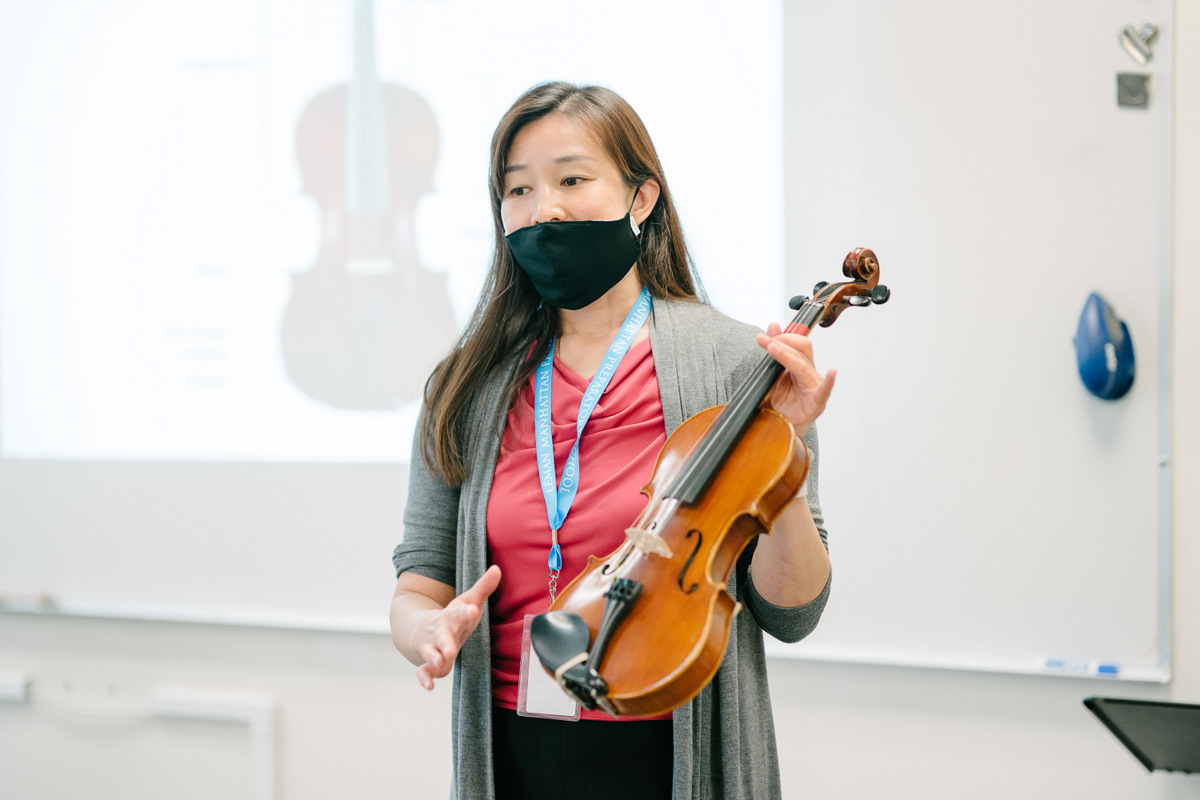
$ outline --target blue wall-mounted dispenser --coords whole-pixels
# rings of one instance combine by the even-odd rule
[[[1109,304],[1098,294],[1094,292],[1089,295],[1080,317],[1074,342],[1076,351],[1079,375],[1089,392],[1104,400],[1115,400],[1125,395],[1133,384],[1136,364],[1132,342],[1127,325],[1119,319]]]

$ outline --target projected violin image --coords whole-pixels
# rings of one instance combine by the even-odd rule
[[[296,130],[296,153],[305,192],[317,200],[321,216],[321,242],[316,261],[307,271],[295,274],[281,328],[282,354],[290,381],[312,399],[340,409],[389,410],[418,398],[433,364],[448,350],[457,328],[444,276],[420,264],[413,222],[418,202],[431,188],[439,150],[438,124],[430,105],[418,94],[402,86],[381,82],[376,75],[372,5],[362,1],[355,3],[354,64],[351,83],[327,89],[313,98],[302,112]]]

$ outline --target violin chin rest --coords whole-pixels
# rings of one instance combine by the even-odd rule
[[[563,611],[551,611],[537,616],[531,621],[530,638],[534,650],[545,668],[554,673],[566,662],[588,652],[590,641],[590,631],[585,621],[577,615]]]

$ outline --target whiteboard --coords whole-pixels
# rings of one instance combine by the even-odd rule
[[[886,307],[847,311],[835,327],[816,333],[818,365],[840,369],[834,397],[821,423],[821,498],[830,532],[835,590],[819,630],[797,646],[771,645],[774,655],[1006,671],[1097,675],[1100,665],[1117,665],[1119,678],[1165,680],[1169,674],[1169,421],[1166,414],[1170,219],[1170,5],[1159,0],[958,3],[954,2],[748,3],[737,13],[674,13],[695,4],[639,4],[636,53],[675,46],[677,58],[603,57],[620,26],[573,34],[562,77],[611,84],[642,113],[661,151],[703,278],[718,305],[752,323],[784,318],[781,299],[833,279],[850,247],[873,247],[894,297]],[[27,380],[0,382],[0,415],[21,404],[65,421],[34,433],[1,418],[0,493],[0,607],[8,610],[384,632],[393,578],[389,555],[400,534],[414,404],[375,415],[336,414],[298,393],[208,407],[148,402],[116,444],[141,441],[141,454],[115,451],[100,437],[82,454],[56,437],[72,425],[104,434],[120,399],[102,398],[86,373],[28,392],[38,361],[17,362],[33,336],[94,365],[107,346],[138,344],[137,328],[73,326],[71,313],[30,321],[29,304],[71,280],[77,294],[124,309],[137,280],[99,281],[47,215],[32,227],[24,203],[50,204],[60,194],[0,192],[0,324],[20,320],[21,338],[0,336],[0,375],[18,364]],[[258,108],[252,89],[291,69],[300,75],[252,133],[268,143],[292,135],[284,120],[320,88],[345,79],[349,30],[344,2],[195,5],[188,47],[154,38],[165,25],[142,10],[80,1],[70,23],[0,2],[1,29],[29,44],[0,47],[6,72],[43,79],[3,84],[0,108],[29,111],[24,135],[66,144],[74,134],[47,83],[110,68],[135,77],[158,57],[203,97],[171,100],[172,108]],[[256,164],[239,138],[231,170],[251,176],[240,197],[269,210],[249,230],[226,209],[189,206],[175,220],[207,272],[164,262],[161,282],[188,290],[176,306],[156,306],[165,317],[205,309],[249,315],[231,374],[274,388],[277,354],[262,333],[278,326],[281,281],[317,249],[318,212],[302,202],[289,143]],[[487,261],[486,152],[448,158],[417,219],[429,234],[421,256],[445,276],[458,313],[465,314]],[[1071,339],[1085,297],[1101,292],[1132,328],[1138,377],[1126,399],[1108,404],[1086,395],[1076,375]],[[443,53],[484,47],[511,22],[489,4],[436,0],[378,2],[380,28]],[[486,137],[508,101],[549,69],[531,61],[499,81],[501,52],[436,102],[461,105]],[[161,231],[141,240],[87,221],[117,202],[69,191],[67,205],[110,271],[174,241]],[[1,183],[73,174],[49,154],[32,160],[6,125],[0,129]],[[150,158],[117,200],[174,197],[162,169],[177,154],[135,141]],[[439,68],[379,48],[380,74],[438,98]],[[1145,19],[1162,26],[1155,61],[1140,68],[1117,45],[1117,32]],[[1126,71],[1151,74],[1151,106],[1143,111],[1115,107],[1115,74]],[[31,229],[71,269],[54,282],[22,266]],[[189,338],[190,370],[166,376],[211,383],[211,349]],[[473,151],[463,127],[446,128],[446,153]],[[295,51],[257,50],[272,24]],[[188,167],[200,190],[208,172],[202,160]],[[95,59],[53,57],[68,44]],[[202,337],[209,328],[189,324],[175,334]],[[119,36],[97,51],[96,30]],[[231,23],[204,35],[210,16]]]
[[[789,270],[800,287],[833,277],[847,241],[875,249],[893,300],[865,313],[848,312],[817,341],[818,367],[839,367],[838,385],[821,424],[821,499],[827,515],[834,575],[832,599],[815,635],[776,654],[885,663],[1164,680],[1169,676],[1169,443],[1167,351],[1170,274],[1170,102],[1169,3],[969,3],[864,1],[789,6],[786,35],[807,45],[789,50],[787,67],[789,187]],[[1114,403],[1086,393],[1076,373],[1073,336],[1084,301],[1093,290],[1105,297],[1128,323],[1135,345],[1138,375],[1130,394]],[[1147,19],[1162,25],[1153,62],[1140,68],[1117,43],[1120,30]],[[1117,72],[1150,74],[1151,102],[1146,110],[1116,106]]]

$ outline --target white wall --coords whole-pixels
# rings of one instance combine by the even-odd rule
[[[0,614],[0,674],[20,671],[32,679],[31,703],[0,703],[0,796],[7,798],[238,798],[254,796],[256,749],[246,726],[227,722],[184,722],[150,717],[152,693],[164,687],[272,696],[278,706],[275,760],[279,797],[293,799],[443,797],[448,786],[449,730],[446,686],[431,695],[417,688],[411,666],[392,651],[387,637],[124,621],[66,619]],[[1187,488],[1200,486],[1200,364],[1193,354],[1200,341],[1200,316],[1186,304],[1200,294],[1200,225],[1200,13],[1200,2],[1179,0],[1176,4],[1176,206],[1174,345],[1174,681],[1168,686],[851,665],[777,662],[770,667],[785,787],[788,797],[993,798],[1025,797],[1176,798],[1200,796],[1200,776],[1149,775],[1080,705],[1092,693],[1200,702],[1200,587],[1192,577],[1200,573],[1200,496]]]

